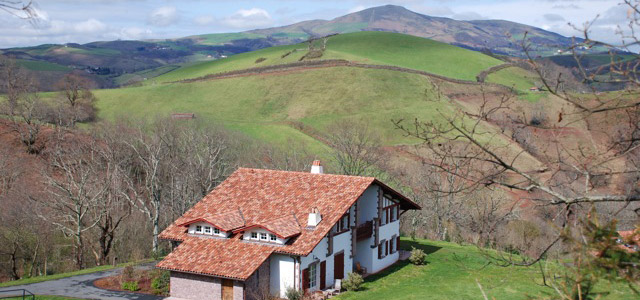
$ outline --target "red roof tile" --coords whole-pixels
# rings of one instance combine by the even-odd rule
[[[276,246],[271,246],[247,243],[237,239],[203,238],[188,238],[155,266],[158,268],[182,272],[194,273],[235,279],[246,280],[269,256]]]
[[[242,273],[230,267],[227,273],[223,267],[215,267],[218,273],[214,274],[205,267],[212,264],[206,260],[194,261],[187,253],[212,250],[211,246],[206,247],[197,242],[191,242],[202,238],[188,235],[182,224],[201,218],[208,220],[213,224],[220,223],[214,216],[226,216],[227,212],[240,211],[246,226],[258,225],[282,236],[291,236],[300,233],[293,242],[284,246],[269,246],[246,242],[235,239],[218,240],[214,250],[237,254],[238,246],[258,257],[267,257],[273,252],[305,256],[309,254],[340,218],[355,202],[371,184],[378,184],[388,193],[392,194],[401,200],[401,209],[419,209],[419,206],[372,177],[364,177],[253,169],[240,168],[161,233],[160,238],[185,242],[177,249],[178,253],[170,255],[158,265],[164,268],[199,273],[232,277],[230,274]],[[232,265],[237,266],[250,274],[259,266],[247,261],[241,256],[234,255],[230,260]],[[321,214],[322,220],[314,229],[300,228],[305,225],[311,208],[317,208]],[[198,254],[206,258],[213,254]],[[229,241],[229,247],[225,246],[225,241]],[[292,222],[298,219],[297,226]],[[254,256],[247,256],[249,261]]]
[[[295,216],[293,214],[274,219],[276,220],[265,221],[261,223],[255,224],[250,225],[244,228],[239,229],[238,231],[245,231],[251,228],[256,227],[260,227],[265,229],[273,233],[282,238],[288,238],[296,235],[301,233],[301,227],[298,221]]]
[[[238,228],[245,226],[245,221],[239,209],[238,209],[227,212],[225,212],[213,215],[209,213],[205,213],[198,217],[179,225],[180,226],[187,226],[191,224],[196,222],[203,221],[208,223],[224,231],[231,231]]]

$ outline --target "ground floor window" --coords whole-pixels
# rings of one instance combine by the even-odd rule
[[[315,288],[317,285],[317,278],[316,280],[317,272],[317,265],[316,263],[309,265],[309,284],[310,288]]]

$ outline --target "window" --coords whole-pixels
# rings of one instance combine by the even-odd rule
[[[277,239],[276,235],[272,234],[270,234],[270,241],[274,241],[274,243]]]
[[[214,228],[214,233],[216,234],[220,234],[220,229],[218,228]]]
[[[257,232],[251,232],[251,239],[258,239],[258,235]]]
[[[260,233],[260,240],[267,240],[267,233]]]
[[[209,234],[211,233],[211,227],[209,226],[205,226],[204,229],[204,233]]]
[[[397,249],[396,248],[395,241],[396,239],[394,235],[389,241],[389,253],[393,254],[394,253],[395,253]]]
[[[398,214],[399,211],[398,206],[399,204],[390,199],[389,199],[385,197],[382,202],[382,206],[379,223],[381,226],[398,220],[399,215]]]
[[[195,230],[197,233],[201,233],[202,231],[202,226],[198,225]]]
[[[310,288],[312,288],[316,287],[317,283],[316,274],[317,276],[317,263],[314,263],[309,266],[309,284]]]
[[[350,215],[348,211],[338,222],[336,226],[337,226],[336,229],[337,232],[347,231],[349,228],[350,219]]]
[[[388,252],[388,247],[387,249],[388,242],[384,240],[382,240],[378,246],[378,259],[382,259],[382,258],[386,257],[386,256]]]

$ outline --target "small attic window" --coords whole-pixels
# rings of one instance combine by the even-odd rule
[[[267,238],[267,233],[260,233],[260,240],[265,240],[266,242]]]
[[[270,234],[270,241],[276,241],[277,239],[276,235],[272,234]]]
[[[258,233],[256,232],[251,232],[251,239],[258,239]]]
[[[204,233],[209,234],[211,233],[211,227],[209,226],[205,226],[204,229]]]
[[[220,234],[220,229],[218,228],[214,228],[214,234]]]
[[[202,226],[198,225],[197,224],[195,231],[198,233],[202,233]]]

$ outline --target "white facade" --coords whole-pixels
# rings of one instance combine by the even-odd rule
[[[188,233],[190,234],[210,236],[225,238],[229,237],[229,233],[222,230],[206,222],[197,222],[189,225]]]
[[[258,242],[270,244],[283,245],[287,242],[288,239],[284,239],[279,237],[273,233],[269,231],[262,228],[258,228],[256,227],[244,232],[243,235],[243,240],[245,241]]]
[[[286,298],[286,289],[297,286],[295,279],[297,270],[296,266],[297,262],[297,257],[287,255],[275,254],[270,257],[270,291],[272,295],[282,298]]]

